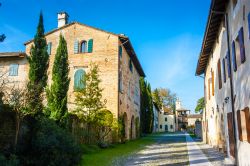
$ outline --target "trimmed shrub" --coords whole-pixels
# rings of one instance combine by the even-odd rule
[[[70,133],[59,127],[57,125],[54,121],[45,118],[41,118],[41,119],[37,121],[33,131],[34,131],[31,144],[31,149],[29,154],[24,159],[24,165],[28,165],[45,166],[43,165],[58,166],[62,165],[66,166],[77,165],[81,158],[81,150],[73,138]]]

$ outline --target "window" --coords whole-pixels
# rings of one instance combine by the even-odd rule
[[[129,81],[128,88],[128,96],[130,99],[131,95],[131,83]]]
[[[209,77],[208,82],[208,98],[210,101],[210,85],[211,79]]]
[[[79,69],[75,72],[74,79],[74,89],[76,90],[83,89],[85,87],[84,78],[85,74],[86,74],[84,70],[83,69]]]
[[[226,58],[227,64],[226,62],[227,66],[227,74],[228,78],[231,77],[231,67],[229,59],[230,57],[229,58],[229,53],[227,52]]]
[[[160,125],[160,129],[162,129],[162,125]]]
[[[167,117],[165,117],[165,121],[167,121]]]
[[[170,128],[173,129],[173,125],[170,125]]]
[[[122,46],[119,46],[119,57],[122,58],[122,53],[123,49],[122,51]]]
[[[250,144],[250,128],[249,124],[250,126],[249,119],[250,121],[249,113],[249,109],[247,106],[245,109],[240,111],[239,109],[237,112],[237,118],[238,126],[239,140],[242,141],[248,141]]]
[[[48,55],[51,55],[52,42],[49,42],[47,46],[47,51]]]
[[[93,51],[93,39],[90,39],[88,42],[88,53],[92,53]]]
[[[240,57],[241,63],[244,63],[246,59],[245,55],[245,51],[244,38],[244,30],[242,26],[239,32],[238,38],[239,38],[240,53]]]
[[[245,54],[244,37],[244,32],[243,27],[242,27],[239,32],[237,37],[233,43],[232,44],[233,61],[234,71],[237,71],[237,67],[238,67],[243,63],[244,63],[246,59]]]
[[[217,65],[218,77],[219,85],[219,89],[223,88],[222,87],[222,83],[221,72],[221,63],[219,58]]]
[[[131,58],[129,61],[129,68],[132,73],[133,71],[133,66]]]
[[[214,91],[215,93],[214,88],[214,71],[211,71],[212,79],[212,96],[214,96]]]
[[[19,65],[17,64],[11,64],[9,68],[9,76],[18,76],[18,71]]]
[[[226,69],[225,64],[226,66],[225,62],[225,58],[223,58],[222,62],[223,76],[223,80],[225,84],[226,82],[226,77],[227,79],[226,74]]]
[[[79,52],[79,42],[76,40],[74,43],[74,54],[78,54]]]
[[[122,92],[123,91],[123,87],[122,76],[122,72],[120,70],[119,75],[119,92]]]
[[[86,41],[82,41],[80,45],[80,53],[84,53],[87,52],[87,42]]]
[[[250,40],[250,12],[248,15],[248,36]]]

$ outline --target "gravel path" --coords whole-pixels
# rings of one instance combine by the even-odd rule
[[[188,155],[186,143],[186,138],[184,133],[170,133],[166,134],[157,136],[157,142],[154,144],[147,146],[142,150],[132,155],[128,158],[126,160],[123,165],[126,166],[177,166],[188,165],[189,163],[188,159]]]

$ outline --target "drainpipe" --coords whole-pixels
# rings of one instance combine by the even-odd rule
[[[235,114],[234,101],[234,97],[233,80],[233,71],[231,67],[231,54],[230,43],[229,26],[228,17],[228,13],[225,13],[226,30],[227,34],[227,38],[228,52],[228,58],[230,66],[229,65],[230,71],[230,83],[231,99],[231,103],[233,119],[232,119],[234,130],[233,135],[234,133],[235,145],[235,157],[236,165],[238,165],[239,164],[238,159],[238,153],[237,144],[237,140],[236,129],[237,131],[236,125]]]

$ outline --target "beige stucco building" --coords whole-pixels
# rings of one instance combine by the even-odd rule
[[[88,72],[90,68],[90,64],[94,63],[98,65],[100,71],[99,74],[102,81],[100,85],[103,90],[103,100],[105,100],[107,109],[111,111],[118,120],[118,116],[123,116],[125,123],[125,131],[127,140],[136,138],[136,129],[135,120],[139,121],[140,109],[140,93],[139,80],[141,76],[144,77],[145,75],[131,43],[128,37],[122,34],[115,34],[77,22],[68,23],[68,13],[63,12],[58,14],[58,27],[55,29],[45,34],[45,36],[48,46],[49,61],[48,78],[48,84],[51,85],[52,69],[57,47],[59,43],[59,35],[62,34],[67,42],[69,65],[69,72],[70,82],[68,94],[68,105],[69,111],[74,109],[75,97],[74,89],[81,84],[80,80],[81,76]],[[33,39],[25,43],[26,50],[25,51],[28,57],[30,54],[30,50],[33,43]],[[28,65],[24,71],[20,71],[20,77],[27,80],[28,69]],[[10,63],[7,59],[5,63]]]
[[[22,88],[25,84],[27,80],[28,72],[28,64],[27,55],[23,52],[2,52],[4,53],[0,53],[0,87],[6,90],[11,90],[13,87],[18,88]]]
[[[196,71],[196,75],[200,75],[204,74],[205,110],[203,114],[203,125],[205,126],[203,130],[204,135],[203,136],[204,140],[211,145],[225,152],[230,160],[233,161],[238,165],[250,165],[250,118],[249,114],[250,98],[250,86],[249,82],[250,78],[250,59],[248,55],[250,55],[250,0],[212,0],[206,30]]]
[[[159,130],[157,131],[162,132],[175,132],[175,115],[170,111],[168,111],[160,110],[159,115],[159,124],[158,122],[159,126],[158,128]]]

